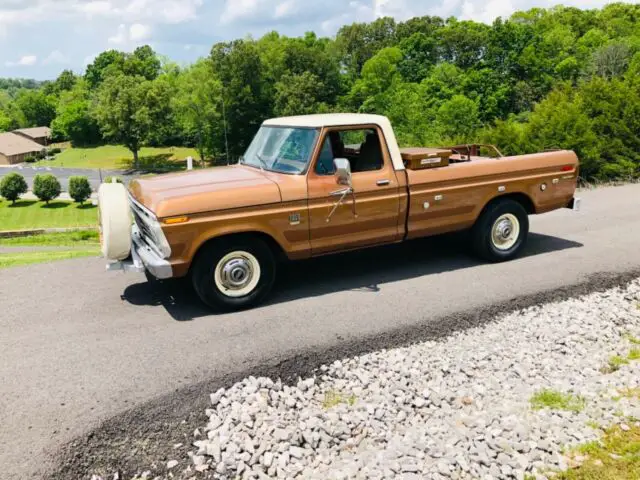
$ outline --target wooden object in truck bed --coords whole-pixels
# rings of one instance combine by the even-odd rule
[[[419,147],[412,147],[400,149],[402,159],[406,168],[414,170],[447,166],[449,165],[449,160],[453,152],[448,149],[429,148]]]

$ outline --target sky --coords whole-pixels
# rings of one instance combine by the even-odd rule
[[[68,0],[0,0],[0,77],[53,79],[65,68],[81,73],[97,54],[108,49],[130,51],[140,45],[149,44],[160,54],[185,64],[206,55],[215,42],[250,36],[257,38],[273,29],[287,36],[300,35],[307,31],[314,31],[321,36],[332,36],[344,24],[370,21],[382,16],[391,16],[399,20],[422,15],[454,16],[489,23],[499,16],[507,17],[516,10],[524,10],[534,7],[551,7],[559,0]],[[563,5],[585,8],[597,8],[611,2],[607,0],[560,0]],[[627,0],[635,4],[640,0]]]

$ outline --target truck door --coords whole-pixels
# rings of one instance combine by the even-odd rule
[[[308,189],[311,249],[313,255],[371,245],[388,243],[400,240],[401,236],[398,219],[400,208],[399,185],[382,132],[377,125],[328,128],[323,130],[320,149],[313,160],[307,177]],[[347,158],[351,166],[354,195],[347,195],[340,201],[345,186],[337,184],[334,163],[334,158]]]

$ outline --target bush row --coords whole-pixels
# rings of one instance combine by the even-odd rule
[[[33,192],[39,200],[43,201],[48,204],[52,200],[59,196],[61,192],[61,186],[59,180],[52,174],[39,174],[34,177],[33,188]],[[18,200],[20,196],[28,191],[28,186],[26,181],[23,176],[15,172],[13,172],[3,177],[0,181],[0,195],[13,203]],[[69,178],[69,196],[76,202],[82,204],[91,196],[91,187],[87,177],[83,176],[73,176]]]

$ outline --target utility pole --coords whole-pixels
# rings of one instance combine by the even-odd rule
[[[223,96],[222,101],[223,118],[224,130],[225,140],[226,158],[226,162],[228,166],[230,164],[228,144],[227,131],[226,110],[224,98]]]

